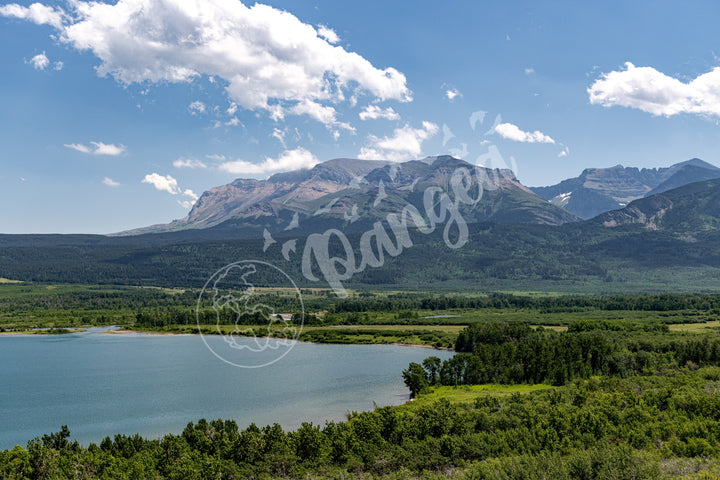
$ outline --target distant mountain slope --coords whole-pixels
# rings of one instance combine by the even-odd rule
[[[720,169],[702,160],[695,158],[666,168],[652,169],[640,169],[619,165],[609,168],[589,168],[584,170],[580,176],[565,180],[556,185],[545,187],[531,187],[532,191],[554,204],[560,206],[582,218],[588,219],[607,211],[624,207],[631,201],[694,182],[720,177]]]
[[[275,232],[297,228],[316,231],[331,224],[337,228],[357,230],[394,212],[399,213],[405,205],[411,204],[422,211],[423,203],[422,191],[430,187],[439,187],[445,191],[451,191],[451,178],[459,167],[476,172],[475,179],[484,178],[482,200],[476,205],[462,209],[467,222],[487,221],[546,224],[554,225],[579,220],[575,216],[542,199],[520,183],[510,170],[495,170],[478,167],[449,156],[440,156],[400,163],[347,159],[335,159],[317,165],[311,169],[276,174],[266,180],[238,179],[227,185],[217,187],[203,193],[186,218],[164,225],[158,225],[121,233],[120,235],[132,235],[208,228],[237,229],[240,236],[255,238],[264,230]]]
[[[536,219],[539,212],[554,212],[559,209],[542,210],[534,203],[543,201],[525,192],[508,171],[490,171],[499,177],[492,183],[506,187],[486,191],[479,207],[462,213],[468,220],[468,240],[460,249],[449,248],[440,228],[429,234],[414,230],[410,233],[413,243],[396,256],[386,255],[380,265],[359,270],[343,284],[353,288],[419,289],[477,291],[518,290],[604,293],[638,291],[720,291],[720,179],[698,182],[631,202],[627,207],[588,220],[556,225],[505,222],[503,216],[527,214]],[[360,193],[350,188],[362,219],[345,224],[344,191],[338,191],[331,206],[323,196],[311,208],[327,208],[327,212],[303,218],[298,227],[287,230],[287,219],[274,231],[272,246],[258,228],[264,228],[253,219],[236,218],[212,227],[165,233],[115,237],[84,235],[0,235],[0,276],[20,280],[77,283],[102,283],[201,288],[214,271],[226,264],[245,259],[261,259],[279,267],[302,286],[328,288],[328,282],[307,278],[302,267],[308,232],[321,233],[326,226],[342,224],[354,256],[358,260],[362,234],[383,214],[409,201],[417,204],[422,188],[412,192],[388,188],[382,201],[374,207],[380,189],[376,186]],[[447,157],[435,159],[432,165],[415,162],[405,166],[408,171],[381,169],[373,173],[377,182],[422,174],[428,185],[442,183],[461,161]],[[347,255],[336,249],[332,255]]]
[[[669,231],[690,236],[720,229],[720,179],[715,179],[697,182],[631,202],[628,206],[622,209],[604,213],[593,220],[607,227],[614,227],[622,225],[635,224],[644,225],[647,229]]]

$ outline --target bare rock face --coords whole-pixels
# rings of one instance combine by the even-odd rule
[[[239,224],[260,219],[286,219],[298,214],[308,218],[323,215],[338,218],[379,218],[393,208],[418,201],[418,192],[433,185],[449,192],[452,176],[460,167],[476,173],[474,177],[483,183],[484,196],[477,208],[466,212],[469,221],[497,221],[515,223],[559,224],[578,220],[575,216],[543,200],[518,181],[512,171],[478,167],[450,156],[439,156],[399,163],[350,159],[335,159],[317,165],[310,169],[276,174],[264,180],[240,179],[204,192],[186,217],[166,225],[158,225],[128,232],[123,234],[155,233],[194,228],[209,228],[230,221]],[[388,200],[378,208],[377,195],[386,195]]]
[[[641,169],[619,165],[608,168],[587,168],[577,177],[565,180],[553,186],[531,188],[535,193],[554,204],[560,206],[582,218],[588,219],[607,211],[623,208],[632,201],[695,182],[716,178],[720,178],[720,168],[696,158],[664,168]]]

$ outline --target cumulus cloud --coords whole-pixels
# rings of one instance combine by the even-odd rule
[[[369,146],[362,147],[358,158],[363,159],[374,159],[396,161],[402,161],[414,158],[418,158],[422,151],[422,142],[438,133],[439,127],[435,124],[427,121],[423,121],[422,128],[413,128],[408,125],[395,129],[392,136],[380,138],[373,135],[369,136]]]
[[[178,183],[176,179],[169,175],[164,176],[157,173],[153,173],[151,174],[147,174],[142,181],[142,183],[147,183],[153,185],[157,190],[164,191],[174,195],[181,193],[181,189],[179,188]]]
[[[686,83],[666,75],[651,67],[635,67],[632,63],[626,62],[624,70],[604,74],[587,89],[590,103],[607,107],[620,106],[638,109],[656,116],[663,115],[667,117],[681,113],[720,116],[720,66]]]
[[[313,118],[329,127],[336,126],[351,131],[355,131],[354,127],[344,122],[339,122],[336,118],[336,111],[333,107],[321,105],[320,103],[306,99],[298,103],[290,109],[290,112],[297,115],[307,115]]]
[[[125,152],[127,147],[124,145],[107,144],[100,142],[91,141],[90,143],[92,147],[82,144],[75,143],[69,144],[64,144],[65,147],[70,148],[83,153],[97,155],[117,156]]]
[[[461,92],[455,88],[450,88],[445,91],[445,96],[451,101],[455,99],[457,97],[462,96]]]
[[[518,142],[531,143],[547,143],[554,144],[555,142],[552,138],[539,131],[529,132],[523,131],[515,125],[510,123],[500,123],[494,127],[494,131],[499,134],[503,138]]]
[[[158,190],[166,192],[172,195],[181,195],[189,198],[182,198],[177,200],[178,204],[187,209],[192,207],[199,197],[192,190],[180,188],[177,180],[170,175],[162,175],[155,173],[145,175],[141,183],[146,183],[151,185]]]
[[[32,57],[27,63],[31,64],[36,70],[44,70],[50,63],[50,62],[44,51],[40,54],[38,54]]]
[[[15,18],[28,20],[40,25],[47,24],[59,29],[63,28],[63,20],[66,16],[64,11],[59,8],[51,7],[38,3],[34,3],[27,7],[16,4],[9,4],[0,6],[0,15]]]
[[[192,102],[188,107],[192,115],[203,114],[206,112],[206,107],[204,103],[200,101],[196,100],[196,101]]]
[[[264,110],[276,121],[288,113],[309,115],[320,121],[337,122],[327,104],[344,100],[346,91],[355,96],[365,92],[381,100],[411,101],[412,97],[404,75],[393,67],[377,68],[360,55],[333,44],[334,38],[327,27],[319,31],[287,12],[262,4],[249,7],[236,0],[119,0],[114,3],[74,0],[67,4],[73,11],[69,15],[60,9],[37,4],[27,7],[11,4],[0,7],[0,14],[52,25],[59,30],[59,41],[81,51],[90,51],[101,61],[96,70],[99,76],[111,76],[123,84],[143,83],[189,82],[203,75],[224,79],[226,91],[231,101],[248,110]]]
[[[194,159],[190,158],[178,158],[173,162],[173,166],[176,168],[202,169],[208,168],[206,164],[199,160]]]
[[[110,187],[116,187],[120,186],[120,183],[117,182],[108,177],[104,177],[103,184]]]
[[[220,170],[237,175],[260,175],[293,170],[311,168],[320,162],[311,152],[299,146],[297,149],[284,151],[279,157],[275,159],[268,157],[262,162],[258,164],[249,162],[242,160],[237,160],[225,162],[219,165]]]
[[[334,44],[338,43],[341,40],[334,30],[328,27],[323,25],[318,25],[318,35],[328,41],[329,43]]]
[[[124,145],[107,144],[100,142],[89,142],[96,147],[92,153],[96,155],[103,155],[116,156],[121,154],[125,152],[126,148]]]
[[[359,114],[359,118],[364,121],[366,120],[383,118],[390,120],[399,120],[400,116],[392,107],[382,108],[378,106],[374,105],[367,105]]]

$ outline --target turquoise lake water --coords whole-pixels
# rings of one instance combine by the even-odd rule
[[[289,429],[296,428],[304,421],[323,424],[327,420],[343,420],[349,411],[372,410],[374,406],[397,405],[407,401],[408,393],[400,373],[411,361],[419,362],[431,354],[446,360],[452,352],[413,347],[382,345],[327,345],[298,343],[279,361],[261,368],[248,369],[235,367],[223,362],[210,352],[201,337],[192,335],[160,336],[137,334],[102,334],[99,328],[87,332],[63,335],[0,336],[0,450],[26,444],[33,437],[57,431],[64,424],[68,425],[74,439],[85,445],[101,441],[106,435],[139,433],[148,438],[158,438],[167,433],[180,433],[188,422],[200,419],[234,419],[241,428],[253,422],[260,426],[276,422]],[[223,337],[206,337],[209,347],[222,352]]]

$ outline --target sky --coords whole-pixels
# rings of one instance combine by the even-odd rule
[[[695,157],[720,166],[720,37],[716,34],[720,8],[717,2],[622,1],[599,4],[584,1],[452,2],[340,2],[333,0],[242,2],[235,0],[119,0],[107,3],[72,0],[42,3],[0,2],[0,187],[4,207],[0,211],[0,233],[110,233],[183,218],[203,191],[239,178],[261,178],[340,157],[401,161],[448,153],[477,165],[513,169],[521,182],[529,186],[550,185],[581,173],[584,168],[622,165],[643,168],[663,167]]]

